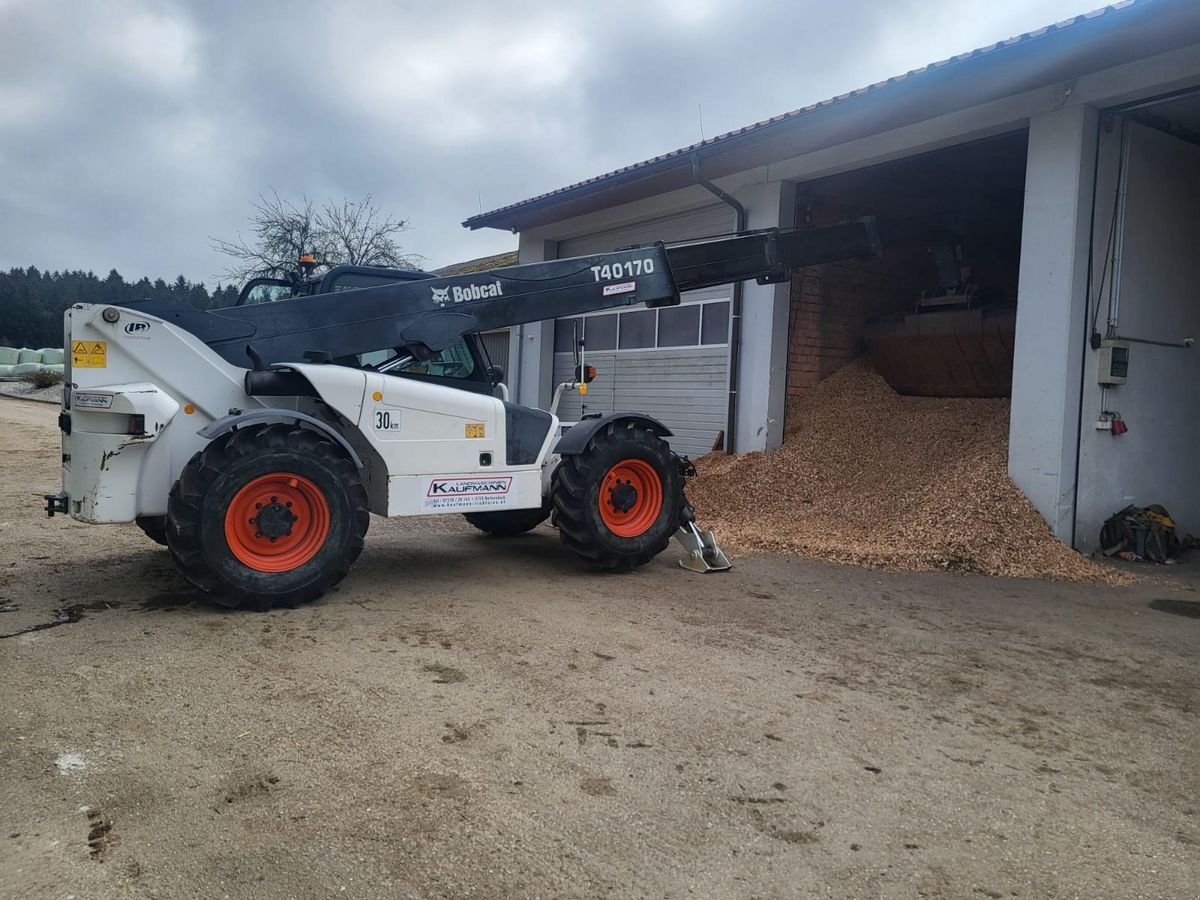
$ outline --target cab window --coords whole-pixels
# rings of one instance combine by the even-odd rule
[[[258,279],[249,283],[243,291],[236,305],[242,306],[276,302],[282,300],[291,299],[295,293],[294,287],[291,283],[270,279]]]
[[[474,358],[465,340],[460,340],[430,359],[415,361],[404,367],[394,370],[394,374],[421,376],[436,378],[470,379],[476,376],[476,366]]]

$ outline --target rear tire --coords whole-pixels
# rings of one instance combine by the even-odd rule
[[[166,534],[167,544],[184,577],[216,603],[227,607],[289,605],[316,599],[341,580],[362,550],[369,521],[366,493],[355,466],[335,443],[313,431],[282,424],[242,427],[214,440],[189,461],[169,495]]]
[[[679,523],[683,501],[683,479],[678,464],[668,445],[648,428],[631,421],[617,421],[596,434],[581,453],[565,456],[553,474],[551,491],[555,520],[562,544],[594,567],[612,571],[627,571],[644,564],[666,548]]]
[[[549,508],[530,508],[526,509],[505,510],[491,512],[463,513],[465,520],[473,526],[489,535],[497,537],[513,537],[529,531],[546,520],[550,514]]]
[[[140,516],[135,519],[135,522],[145,535],[155,542],[163,546],[167,546],[166,534],[167,520],[166,516]]]

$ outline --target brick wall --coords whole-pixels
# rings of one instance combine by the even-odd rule
[[[797,273],[792,280],[791,290],[787,389],[789,396],[799,396],[865,351],[862,337],[865,324],[878,316],[912,307],[932,272],[932,266],[922,249],[905,252],[893,252],[878,260],[834,263],[810,267]]]

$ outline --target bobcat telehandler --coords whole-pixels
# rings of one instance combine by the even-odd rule
[[[482,531],[508,536],[530,530],[552,515],[562,544],[595,568],[623,571],[645,564],[676,538],[687,552],[683,565],[701,572],[729,567],[711,534],[698,529],[683,490],[692,465],[671,451],[667,426],[638,412],[617,412],[562,426],[554,413],[507,402],[496,371],[481,358],[478,331],[638,304],[655,307],[679,304],[681,291],[744,280],[783,281],[797,267],[879,253],[873,219],[801,230],[772,229],[673,245],[657,243],[597,255],[527,264],[448,277],[383,270],[343,271],[248,287],[237,306],[203,312],[172,301],[134,301],[120,306],[77,304],[65,312],[66,384],[61,415],[63,492],[46,497],[47,514],[64,513],[86,523],[136,522],[165,545],[187,580],[215,602],[228,606],[288,604],[317,598],[344,577],[363,548],[371,513],[391,517],[462,513]],[[593,370],[581,360],[570,388],[585,392]],[[476,379],[453,378],[469,366]]]

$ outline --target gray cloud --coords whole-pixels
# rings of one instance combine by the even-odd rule
[[[710,136],[1083,11],[1090,0],[888,0],[739,2],[735,0],[446,2],[268,2],[0,0],[0,267],[119,269],[126,276],[179,274],[211,282],[225,264],[207,239],[244,230],[252,199],[265,190],[323,198],[371,194],[386,211],[412,219],[406,245],[438,265],[514,247],[514,237],[493,231],[468,233],[457,224],[468,216],[692,142]]]

